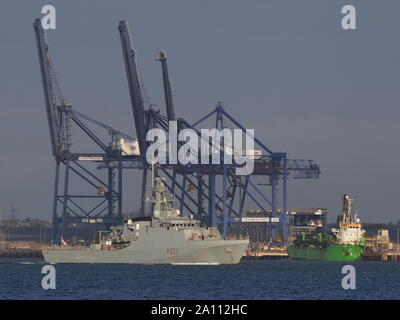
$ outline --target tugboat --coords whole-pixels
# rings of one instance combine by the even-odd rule
[[[364,236],[365,230],[363,230],[358,213],[353,214],[351,208],[352,199],[346,193],[343,197],[343,207],[342,212],[338,217],[337,221],[338,225],[338,229],[335,228],[331,229],[331,234],[326,237],[320,232],[316,232],[312,234],[308,235],[301,233],[287,249],[288,254],[291,259],[317,260],[338,261],[353,261],[358,260],[362,257],[364,250]]]
[[[164,178],[156,177],[153,181],[152,196],[146,200],[154,204],[153,216],[129,219],[121,226],[111,227],[111,231],[100,233],[99,243],[95,243],[88,246],[70,246],[66,245],[46,247],[42,250],[44,258],[47,263],[92,263],[135,264],[169,264],[202,265],[238,264],[249,243],[249,239],[224,239],[217,228],[203,226],[201,221],[188,217],[181,216],[179,210],[172,208],[174,200],[172,195],[167,194]]]

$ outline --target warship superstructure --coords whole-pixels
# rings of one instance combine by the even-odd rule
[[[181,216],[179,210],[173,208],[174,198],[167,193],[163,178],[158,177],[153,180],[152,196],[145,200],[153,203],[153,215],[149,217],[143,217],[128,219],[123,225],[112,227],[109,232],[100,232],[99,237],[99,242],[86,246],[73,246],[65,245],[44,247],[42,251],[45,260],[49,263],[105,263],[148,264],[235,264],[239,262],[249,243],[249,239],[224,239],[217,228],[203,226],[200,220],[196,220],[191,217]]]

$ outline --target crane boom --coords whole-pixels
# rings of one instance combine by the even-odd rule
[[[162,69],[163,83],[165,100],[167,115],[168,121],[175,121],[175,115],[173,103],[171,86],[169,78],[167,63],[166,55],[165,51],[160,51],[159,55],[156,60],[160,61],[161,63]]]
[[[58,124],[57,103],[54,84],[52,79],[50,58],[49,57],[49,48],[45,37],[45,33],[40,18],[36,18],[33,25],[35,32],[38,54],[41,73],[43,89],[46,107],[48,122],[50,133],[52,153],[55,157],[60,152],[61,135]]]
[[[120,21],[118,28],[120,33],[121,43],[128,83],[136,130],[140,153],[145,154],[147,148],[146,135],[147,132],[145,122],[145,115],[143,98],[140,83],[136,60],[136,51],[133,49],[131,37],[126,21]]]

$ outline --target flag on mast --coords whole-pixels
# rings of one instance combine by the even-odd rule
[[[65,238],[61,237],[61,243],[66,246],[67,246],[67,244],[64,239]]]

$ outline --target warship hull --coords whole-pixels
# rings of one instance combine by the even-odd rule
[[[289,258],[293,259],[308,260],[314,260],[337,261],[353,261],[358,260],[362,257],[363,251],[363,247],[358,245],[344,244],[330,244],[324,248],[315,247],[299,246],[289,246],[287,250]]]
[[[167,264],[200,265],[237,264],[241,260],[242,256],[248,245],[248,240],[230,240],[190,241],[186,240],[179,242],[175,241],[144,243],[135,243],[125,248],[108,250],[100,249],[92,249],[88,247],[58,247],[43,249],[43,255],[46,262],[52,264],[64,263],[99,264]]]

